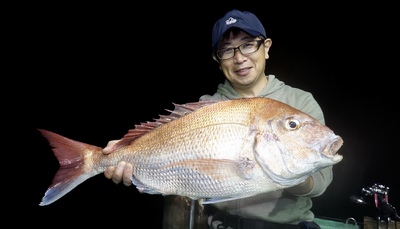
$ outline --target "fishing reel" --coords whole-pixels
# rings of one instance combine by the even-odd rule
[[[389,187],[377,183],[369,187],[362,188],[360,196],[355,196],[353,194],[350,198],[351,201],[357,204],[374,208],[376,212],[376,219],[379,227],[381,221],[386,221],[388,226],[392,218],[397,221],[400,221],[400,217],[397,213],[396,208],[389,204],[388,196],[389,192]]]

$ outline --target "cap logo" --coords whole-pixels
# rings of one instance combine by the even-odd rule
[[[226,25],[230,25],[231,24],[236,23],[237,20],[231,17],[225,21]]]

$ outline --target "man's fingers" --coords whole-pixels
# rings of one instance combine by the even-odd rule
[[[111,166],[107,168],[104,172],[105,177],[109,179],[111,179],[115,170],[115,167]]]
[[[132,185],[131,177],[133,173],[133,165],[130,163],[126,163],[124,167],[123,176],[123,181],[124,185],[128,186]]]
[[[119,163],[115,169],[111,179],[113,180],[113,182],[117,184],[121,182],[123,178],[122,178],[123,176],[124,168],[126,164],[126,162],[124,161],[123,161],[119,162]]]
[[[116,167],[111,166],[107,168],[104,172],[105,177],[112,180],[114,183],[118,184],[122,181],[124,185],[128,186],[132,185],[131,177],[133,173],[133,165],[130,163],[126,163],[125,161],[121,161]]]

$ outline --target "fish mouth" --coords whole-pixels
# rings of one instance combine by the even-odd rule
[[[323,156],[331,159],[332,161],[336,163],[341,161],[343,157],[342,155],[338,154],[338,150],[342,147],[343,143],[343,139],[339,136],[335,136],[334,140],[329,144],[326,146],[322,153]]]

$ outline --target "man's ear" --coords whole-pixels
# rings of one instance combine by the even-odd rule
[[[269,38],[267,38],[264,42],[265,55],[265,59],[269,59],[269,50],[272,45],[272,40]]]
[[[214,52],[212,55],[212,57],[219,65],[219,60],[216,56]]]

